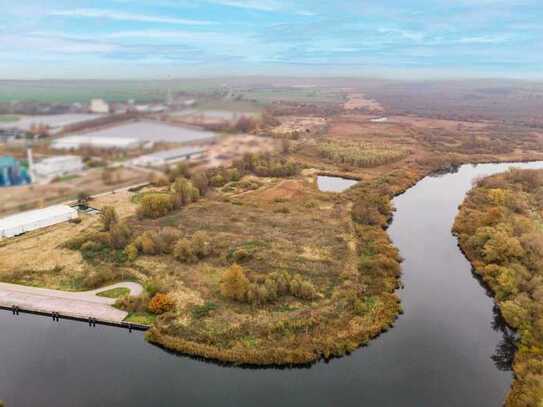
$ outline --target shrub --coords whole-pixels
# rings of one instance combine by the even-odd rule
[[[138,250],[137,246],[133,243],[132,243],[125,247],[124,253],[129,261],[135,261],[138,256]]]
[[[205,172],[201,171],[194,173],[191,177],[191,181],[195,188],[196,187],[199,191],[201,196],[205,196],[207,193],[209,189],[209,180]]]
[[[100,216],[104,231],[110,231],[111,227],[118,222],[118,216],[114,207],[109,206],[105,206],[101,211]]]
[[[111,244],[113,248],[118,249],[122,249],[126,247],[130,241],[132,235],[132,231],[129,225],[125,223],[115,223],[110,228]]]
[[[185,238],[178,240],[175,246],[173,252],[174,256],[178,261],[186,263],[193,263],[197,261],[198,257],[194,254],[191,241]]]
[[[198,231],[192,236],[191,241],[191,248],[194,255],[195,256],[201,259],[206,257],[210,255],[212,250],[211,243],[209,236],[203,231]]]
[[[144,195],[142,198],[138,210],[138,216],[146,218],[158,218],[166,215],[170,212],[175,208],[175,197],[169,194],[163,193],[153,193]]]
[[[226,298],[238,301],[245,301],[249,285],[249,281],[246,276],[246,272],[241,266],[234,264],[225,270],[222,276],[220,284],[220,292]]]
[[[168,294],[162,293],[156,293],[153,297],[149,302],[148,306],[148,310],[152,313],[159,315],[168,312],[172,311],[175,307],[175,303],[172,298]]]
[[[139,251],[147,255],[154,255],[158,253],[157,248],[154,241],[152,233],[147,231],[145,232],[136,239],[134,243]]]
[[[191,182],[184,178],[177,178],[173,186],[173,190],[175,194],[175,203],[177,208],[181,207],[196,201],[200,198],[200,192]]]
[[[206,317],[214,310],[218,308],[216,304],[211,302],[206,302],[205,304],[201,305],[196,305],[192,307],[191,312],[192,318],[197,319],[205,318]]]

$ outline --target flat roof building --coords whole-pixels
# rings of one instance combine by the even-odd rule
[[[152,154],[145,155],[135,158],[130,162],[134,165],[144,167],[156,167],[174,164],[178,162],[188,160],[192,158],[199,158],[203,156],[204,150],[198,148],[188,147],[175,149],[162,151]]]
[[[88,147],[100,149],[128,149],[140,147],[144,142],[135,138],[115,137],[106,137],[78,135],[80,136],[68,136],[57,139],[52,142],[51,147],[58,150],[76,150],[84,147]]]
[[[85,168],[81,157],[72,155],[67,155],[65,156],[55,156],[44,159],[35,164],[32,169],[34,175],[41,178],[52,178],[80,172]]]
[[[6,238],[16,236],[30,231],[65,222],[78,217],[78,211],[66,205],[56,205],[50,207],[28,211],[0,219],[0,238]]]

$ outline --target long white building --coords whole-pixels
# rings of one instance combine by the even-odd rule
[[[0,238],[6,238],[16,236],[30,231],[65,222],[78,217],[78,211],[71,207],[66,205],[56,205],[50,207],[28,211],[0,219]]]
[[[52,178],[76,173],[81,171],[85,168],[81,157],[72,155],[67,155],[65,156],[60,156],[50,157],[40,161],[33,166],[32,171],[33,175],[42,178]]]
[[[53,149],[70,151],[79,149],[83,147],[88,147],[100,149],[126,149],[137,148],[144,144],[144,142],[135,138],[112,137],[88,136],[81,135],[77,136],[69,136],[60,138],[53,141],[51,145]]]
[[[131,160],[131,164],[142,167],[155,167],[171,165],[181,161],[200,158],[203,156],[204,152],[201,148],[186,147],[185,148],[181,148],[162,151],[152,154],[144,155]]]

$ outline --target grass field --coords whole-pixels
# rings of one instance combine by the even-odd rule
[[[13,115],[0,115],[0,123],[7,123],[16,122],[19,120],[19,116]]]
[[[97,293],[98,296],[109,298],[119,298],[127,295],[131,292],[128,288],[120,287],[121,288],[116,288]]]

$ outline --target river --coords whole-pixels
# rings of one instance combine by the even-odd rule
[[[471,267],[459,250],[451,229],[457,209],[475,177],[503,171],[512,164],[486,164],[477,166],[464,165],[455,173],[426,178],[393,201],[397,210],[389,232],[404,259],[402,277],[405,287],[399,291],[405,312],[391,330],[349,356],[315,364],[309,368],[277,369],[249,369],[223,366],[172,354],[144,342],[142,334],[111,327],[89,327],[85,324],[66,320],[54,322],[48,318],[0,312],[0,399],[5,401],[7,407],[36,406],[121,406],[179,405],[272,406],[500,406],[512,381],[512,373],[507,368],[511,354],[506,335],[494,310],[494,303],[471,272]],[[543,162],[513,165],[525,168],[543,168]]]

